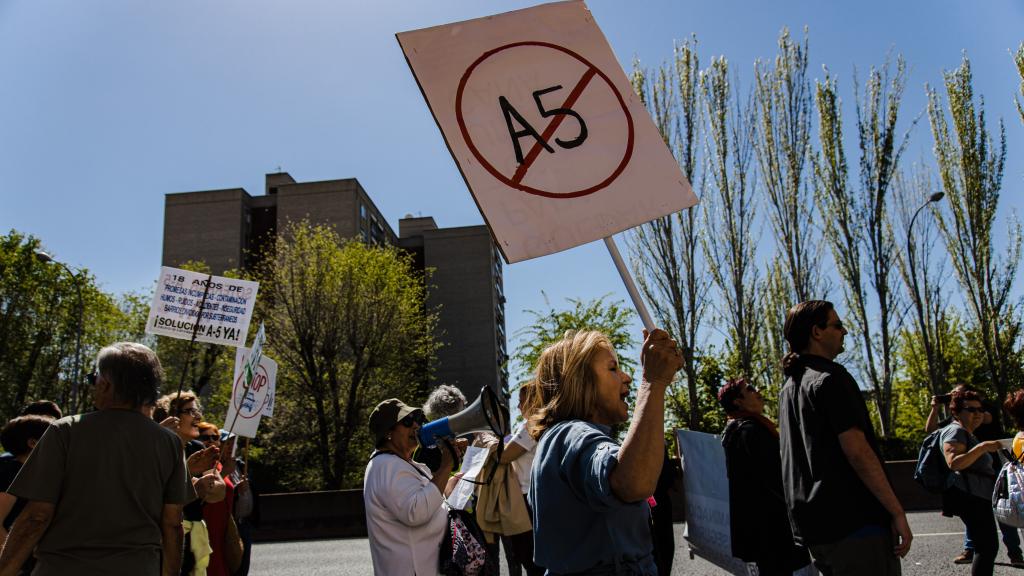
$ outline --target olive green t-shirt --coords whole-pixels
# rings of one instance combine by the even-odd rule
[[[104,410],[65,418],[53,422],[34,449],[8,491],[19,498],[56,504],[54,515],[36,550],[38,562],[33,576],[100,576],[159,576],[162,538],[161,521],[163,504],[183,504],[187,499],[184,453],[178,436],[137,411]]]

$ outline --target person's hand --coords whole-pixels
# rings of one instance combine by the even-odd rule
[[[233,456],[234,448],[237,440],[237,436],[232,436],[223,442],[222,442],[220,447],[221,453],[220,459],[222,464],[226,465],[230,461],[234,460]]]
[[[468,440],[464,438],[454,439],[453,445],[458,455],[459,459],[463,457],[467,449],[468,445]]]
[[[235,486],[235,490],[237,494],[242,495],[249,491],[249,482],[247,478],[242,478]]]
[[[988,441],[980,442],[978,446],[982,446],[984,452],[998,452],[1002,447],[1001,443],[997,440],[992,440]]]
[[[938,396],[933,395],[932,397],[931,395],[930,406],[933,408],[937,408],[940,404],[938,401]]]
[[[664,386],[669,386],[677,373],[683,366],[682,353],[677,344],[664,330],[656,329],[650,333],[645,329],[643,333],[644,341],[641,353],[641,363],[643,367],[643,380],[649,383]]]
[[[452,476],[448,481],[444,491],[445,497],[450,496],[453,491],[463,476],[462,472]]]
[[[179,417],[171,416],[160,422],[161,426],[166,428],[172,431],[176,431],[178,427],[179,423]]]
[[[904,558],[910,550],[913,536],[905,513],[902,513],[892,519],[892,530],[894,546],[893,552],[897,557]]]
[[[196,479],[194,481],[193,485],[199,498],[204,499],[210,494],[216,484],[220,479],[218,474],[214,471],[211,471]]]
[[[214,467],[219,457],[219,449],[213,445],[195,453],[188,457],[187,463],[189,472],[194,475],[199,474]]]
[[[235,459],[230,457],[225,460],[222,453],[221,458],[221,462],[222,466],[221,471],[222,476],[226,477],[232,475],[236,471],[237,463]]]

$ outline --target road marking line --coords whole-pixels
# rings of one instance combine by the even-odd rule
[[[937,536],[945,536],[964,535],[964,532],[948,532],[944,533],[935,533],[915,534],[912,535],[916,538],[918,537]]]

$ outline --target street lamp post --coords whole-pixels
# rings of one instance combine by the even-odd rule
[[[77,272],[73,271],[71,267],[41,250],[37,250],[35,254],[36,258],[45,263],[54,263],[61,267],[71,276],[76,291],[77,301],[77,319],[74,363],[70,395],[70,399],[65,408],[72,414],[77,413],[78,393],[79,382],[81,378],[80,369],[81,343],[83,328],[83,315],[84,303],[81,285],[81,269],[76,268]]]
[[[915,253],[912,241],[912,231],[917,218],[921,211],[932,203],[939,202],[944,196],[944,192],[939,191],[930,195],[926,202],[915,211],[908,226],[906,243],[912,288],[914,294],[915,304],[919,322],[922,332],[932,390],[934,392],[937,385],[937,377],[934,364],[934,353],[928,333],[928,328],[925,322],[923,304],[918,284],[916,266],[914,257]]]

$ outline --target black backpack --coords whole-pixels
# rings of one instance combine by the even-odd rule
[[[946,462],[941,439],[943,427],[927,435],[922,442],[913,478],[928,491],[935,493],[942,493],[952,485],[953,475]]]

